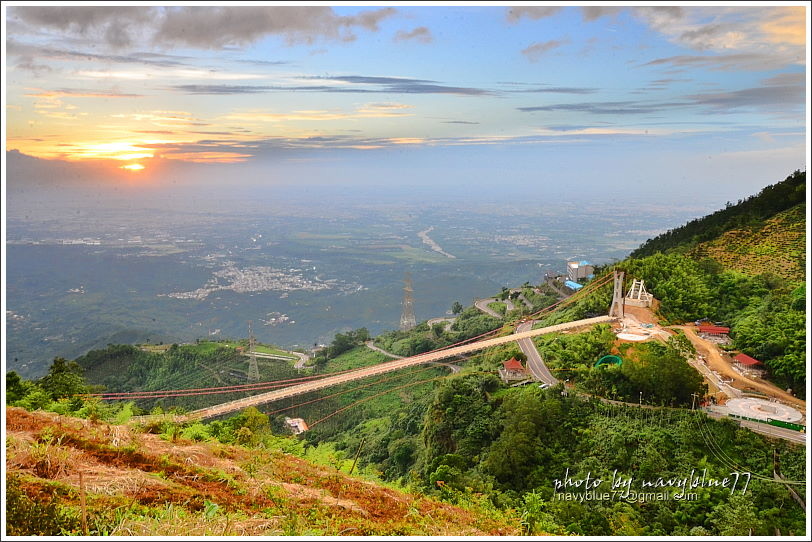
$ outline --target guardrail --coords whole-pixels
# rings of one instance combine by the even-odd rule
[[[807,426],[790,422],[768,418],[767,420],[747,417],[735,414],[729,414],[729,417],[744,420],[767,424],[792,430],[797,431],[804,434]]]

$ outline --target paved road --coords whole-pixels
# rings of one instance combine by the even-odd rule
[[[517,298],[528,308],[532,310],[534,307],[532,303],[525,297],[523,293],[520,293]]]
[[[383,363],[305,383],[217,405],[191,412],[181,419],[186,420],[215,417],[254,406],[295,396],[364,378],[375,376],[413,366],[436,361],[523,339],[545,334],[612,321],[610,316],[601,316],[547,327],[506,336],[483,340],[470,344],[448,348],[441,351],[428,353]]]
[[[557,281],[549,279],[545,282],[558,293],[560,299],[564,299],[573,294],[568,293],[559,287]]]
[[[306,354],[295,352],[290,353],[296,355],[299,359],[294,366],[297,369],[311,368],[313,366],[306,366],[305,364],[310,360],[310,356]]]
[[[444,331],[449,331],[456,319],[456,317],[449,317],[445,318],[433,318],[426,321],[430,329],[434,324],[443,322],[447,322],[446,326],[444,326]]]
[[[758,433],[775,438],[779,438],[801,444],[805,444],[807,434],[792,430],[774,426],[764,423],[755,422],[747,420],[741,420],[734,418],[730,419],[751,430]],[[710,410],[706,410],[707,415],[715,419],[719,419],[727,416],[723,413]]]
[[[545,364],[533,341],[529,338],[517,340],[518,345],[527,358],[527,364],[528,368],[535,379],[552,386],[560,382],[552,374]],[[516,328],[515,334],[524,333],[532,329],[534,322],[533,320],[520,324]]]
[[[729,398],[734,398],[741,397],[742,393],[740,390],[732,387],[727,383],[723,382],[720,377],[713,373],[707,365],[699,360],[689,359],[688,363],[696,369],[705,379],[707,383],[712,384],[709,387],[709,391],[714,388],[718,390],[718,392],[710,394],[719,399],[716,394],[721,393]]]
[[[258,358],[279,360],[282,361],[291,361],[295,358],[292,357],[293,353],[291,351],[291,356],[284,356],[272,354],[269,354],[261,352],[248,352],[243,355],[249,355],[253,354]]]
[[[307,354],[291,351],[287,351],[291,356],[295,356],[298,360],[294,366],[297,369],[309,368],[305,364],[311,359]],[[282,361],[292,361],[293,358],[259,352],[250,352],[245,355],[252,354],[259,358],[279,360]]]
[[[395,359],[404,359],[404,356],[397,355],[384,350],[374,345],[374,341],[370,340],[365,342],[365,345],[369,348],[382,354]],[[460,366],[450,363],[433,363],[440,366],[444,366],[451,370],[452,374],[458,373],[460,370]]]
[[[482,299],[475,301],[475,306],[480,310],[491,316],[501,319],[504,318],[504,315],[498,313],[492,309],[488,307],[488,304],[495,302],[503,302],[506,306],[506,312],[516,309],[511,300],[507,299],[503,300],[499,300],[495,298],[488,298],[486,299]]]
[[[397,355],[386,351],[374,345],[374,342],[371,340],[365,342],[365,345],[369,348],[382,354],[395,359],[402,359],[406,356]]]

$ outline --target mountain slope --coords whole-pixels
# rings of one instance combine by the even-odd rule
[[[80,535],[80,471],[87,498],[89,533],[103,535],[392,535],[514,535],[520,532],[518,521],[501,514],[493,515],[475,507],[467,509],[385,487],[357,477],[351,477],[331,467],[322,467],[276,449],[261,450],[210,442],[170,441],[120,425],[113,425],[8,407],[6,474],[9,485],[7,525],[9,535],[58,534],[60,529]]]
[[[740,201],[736,205],[730,204],[722,209],[704,217],[693,220],[680,227],[673,229],[647,241],[630,254],[630,258],[640,258],[660,252],[667,252],[680,249],[687,250],[703,242],[717,239],[726,232],[734,230],[755,230],[764,226],[764,221],[772,218],[777,214],[805,203],[806,193],[805,180],[806,172],[796,171],[783,181],[766,187],[756,195]]]
[[[708,257],[718,262],[725,268],[752,275],[770,272],[792,281],[802,281],[805,273],[806,207],[803,203],[779,213],[766,221],[763,226],[750,229],[740,229],[728,230],[714,240],[701,243],[687,253],[691,257],[698,260]]]

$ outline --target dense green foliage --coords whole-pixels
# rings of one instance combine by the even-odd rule
[[[404,356],[410,356],[429,351],[481,335],[498,328],[503,324],[500,320],[485,314],[474,307],[468,307],[460,313],[448,331],[445,330],[445,325],[435,325],[430,329],[426,322],[421,323],[411,330],[405,331],[398,330],[386,332],[378,336],[375,341],[376,346],[394,354]]]
[[[719,237],[723,233],[732,229],[758,226],[765,220],[780,212],[805,202],[805,172],[796,171],[783,181],[766,187],[757,195],[740,201],[735,205],[730,203],[723,209],[702,218],[696,219],[649,240],[630,254],[631,258],[640,258],[680,247],[690,246]]]
[[[700,374],[687,363],[685,356],[692,348],[689,341],[682,336],[673,337],[668,344],[649,342],[637,344],[622,344],[620,355],[624,361],[622,365],[594,367],[595,362],[612,351],[616,339],[609,325],[603,324],[594,327],[591,331],[572,335],[547,335],[536,338],[535,342],[545,362],[560,379],[569,379],[581,390],[598,396],[630,402],[671,406],[691,406],[693,393],[703,397],[706,390]]]
[[[725,323],[730,328],[734,347],[763,362],[768,369],[770,377],[780,386],[792,388],[803,398],[806,377],[805,358],[805,286],[769,273],[754,276],[723,268],[712,260],[697,261],[685,255],[674,253],[659,253],[639,259],[630,259],[598,270],[595,281],[616,269],[625,270],[628,282],[632,277],[645,280],[646,288],[659,302],[659,312],[665,324],[690,322],[704,318]],[[611,284],[607,284],[587,298],[576,302],[570,307],[542,321],[539,325],[548,325],[604,313],[611,300]]]
[[[540,391],[536,386],[497,392],[498,383],[488,376],[470,375],[447,380],[437,393],[426,415],[422,436],[423,448],[417,470],[425,490],[442,492],[445,487],[485,492],[500,506],[515,506],[534,516],[545,532],[597,535],[658,535],[715,534],[773,534],[776,527],[784,533],[803,533],[804,515],[782,486],[759,478],[772,476],[772,451],[774,446],[785,462],[797,468],[803,461],[804,449],[780,443],[769,444],[762,438],[729,422],[714,422],[701,413],[669,409],[642,410],[636,408],[613,406],[562,395],[560,387]],[[707,469],[707,476],[721,478],[736,470],[753,472],[755,477],[744,494],[708,487],[696,489],[697,501],[670,499],[643,503],[621,498],[605,501],[582,502],[559,500],[554,495],[554,480],[562,480],[567,469],[570,479],[590,477],[610,481],[615,470],[619,476],[635,478],[638,492],[641,480],[689,476],[691,469]]]
[[[803,397],[806,378],[805,355],[806,334],[805,287],[797,278],[804,268],[804,237],[800,232],[805,232],[805,172],[796,171],[785,180],[762,190],[759,194],[650,240],[631,254],[631,258],[618,265],[633,277],[645,279],[648,289],[661,301],[660,312],[665,319],[676,322],[707,318],[729,324],[735,347],[766,364],[772,378],[780,385],[790,387]],[[714,246],[740,242],[740,236],[721,235],[732,230],[752,231],[747,246]],[[766,236],[777,246],[762,246],[757,243]],[[795,231],[794,241],[784,241],[781,230],[788,234]],[[714,247],[706,243],[706,249],[691,250],[700,243],[713,241]],[[766,255],[768,259],[747,265],[757,257]],[[746,274],[723,265],[727,264],[750,272]],[[709,258],[714,255],[723,262]]]
[[[646,342],[637,347],[637,360],[624,355],[625,361],[622,365],[603,366],[585,372],[581,386],[589,392],[601,396],[632,402],[636,401],[650,404],[672,406],[691,406],[694,393],[698,397],[704,397],[707,390],[701,375],[685,361],[675,348],[656,342]]]
[[[77,359],[76,363],[84,370],[84,375],[90,383],[103,386],[105,392],[123,392],[169,390],[238,385],[246,383],[248,364],[248,358],[239,352],[236,346],[222,342],[206,342],[197,344],[181,345],[173,344],[164,351],[148,351],[132,345],[109,345],[104,349],[91,351]],[[246,396],[245,392],[231,392],[214,395],[198,395],[152,399],[144,398],[135,401],[140,408],[148,411],[157,405],[166,408],[171,406],[194,409]],[[290,361],[258,358],[258,365],[262,381],[290,379],[299,376]]]
[[[365,327],[345,333],[337,333],[329,346],[321,350],[316,356],[313,362],[317,365],[324,365],[328,360],[333,359],[350,350],[362,344],[370,338],[369,332]]]
[[[805,518],[784,487],[772,482],[773,451],[780,455],[783,472],[792,480],[805,480],[804,448],[766,439],[727,421],[717,422],[687,409],[616,406],[576,396],[560,385],[550,389],[506,387],[493,372],[510,357],[526,360],[514,342],[470,355],[461,374],[445,378],[448,369],[433,367],[412,368],[288,399],[223,420],[179,426],[166,417],[149,429],[169,439],[214,440],[248,446],[281,448],[305,457],[320,456],[340,468],[357,452],[360,469],[454,502],[487,502],[490,507],[519,510],[527,534],[633,535],[762,535],[803,533]],[[734,228],[757,228],[777,212],[793,207],[804,192],[805,173],[798,173],[744,201],[651,240],[625,261],[597,269],[595,281],[620,268],[628,278],[641,278],[660,303],[658,311],[665,325],[705,318],[730,325],[735,347],[765,362],[774,380],[803,394],[805,382],[805,285],[774,273],[745,274],[690,249]],[[111,391],[152,390],[245,383],[247,360],[231,345],[208,342],[195,345],[173,345],[161,353],[118,344],[90,352],[73,363],[57,357],[45,378],[30,383],[8,372],[6,403],[86,417],[122,421],[147,409],[159,413],[171,406],[194,408],[243,396],[239,392],[212,396],[106,404],[76,396],[93,390],[82,377]],[[705,392],[701,375],[685,362],[693,345],[680,333],[669,341],[619,345],[608,324],[583,333],[547,335],[534,339],[547,364],[561,380],[569,379],[578,391],[602,397],[663,407],[688,407]],[[421,323],[410,331],[390,331],[376,338],[375,345],[394,354],[408,357],[485,334],[556,301],[548,286],[539,293],[527,283],[517,293],[503,288],[497,299],[511,299],[517,308],[505,314],[505,303],[492,303],[505,317],[497,319],[455,302],[453,325]],[[637,481],[689,476],[692,469],[720,479],[735,471],[755,473],[746,493],[706,487],[696,489],[697,500],[671,498],[639,503],[627,498],[585,502],[558,499],[553,485],[562,479],[630,477]],[[386,357],[365,347],[369,332],[364,328],[340,334],[316,357],[316,372],[334,372],[383,362]],[[610,284],[537,324],[544,325],[604,314],[612,296]],[[299,376],[288,361],[260,361],[263,380],[280,380]],[[298,438],[289,438],[285,417],[304,417],[312,428]],[[599,358],[609,353],[621,355],[624,364],[593,368]]]

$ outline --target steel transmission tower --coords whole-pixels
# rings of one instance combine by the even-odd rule
[[[403,308],[400,323],[400,330],[405,331],[412,329],[416,326],[416,319],[413,306],[413,290],[411,276],[407,271],[404,278],[404,287]]]
[[[255,338],[253,334],[253,323],[250,319],[248,322],[248,351],[250,359],[247,377],[249,381],[260,381],[259,373],[256,355],[255,354]]]

